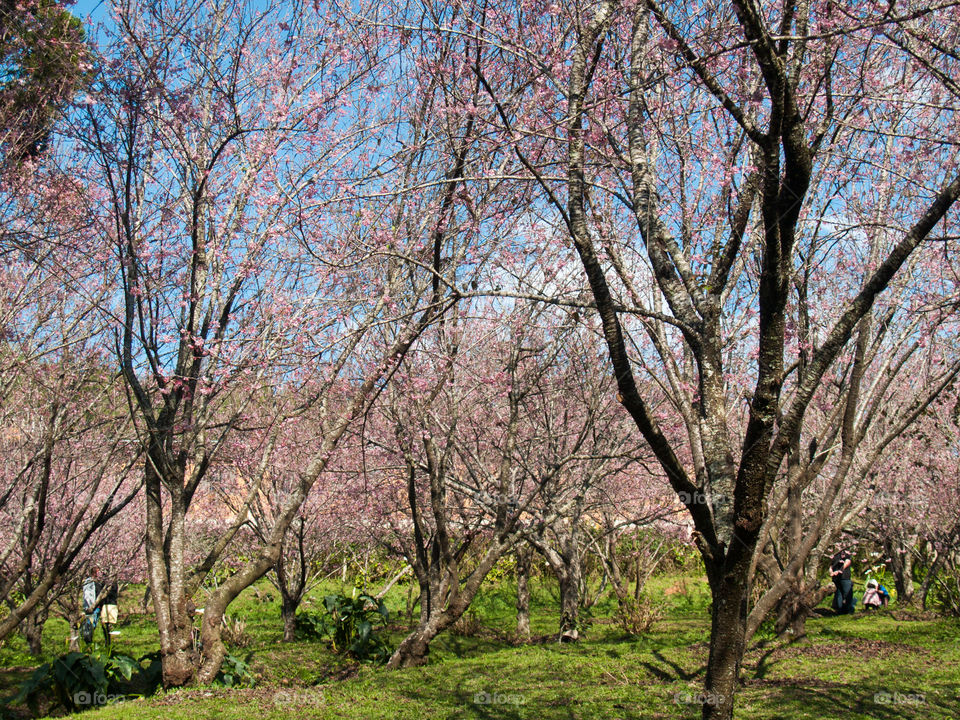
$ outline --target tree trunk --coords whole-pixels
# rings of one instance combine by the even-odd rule
[[[793,584],[788,592],[780,600],[777,607],[777,613],[775,625],[775,631],[779,637],[789,636],[793,639],[804,637],[806,620],[814,615],[814,608],[829,594],[834,590],[833,586],[821,586],[814,581],[812,585],[799,582]]]
[[[185,593],[185,567],[183,554],[185,530],[184,526],[185,514],[184,499],[175,478],[166,484],[161,480],[159,468],[164,468],[165,454],[151,447],[150,460],[146,463],[145,476],[146,533],[145,540],[148,577],[159,636],[162,671],[162,683],[165,688],[184,686],[192,682],[196,675],[199,658],[193,646],[193,634],[192,603]],[[162,488],[165,484],[170,494],[170,514],[169,523],[165,531],[164,526]],[[159,443],[155,437],[152,443]]]
[[[283,593],[281,607],[281,615],[283,623],[283,642],[293,642],[296,638],[296,612],[301,600]]]
[[[30,655],[34,657],[39,657],[42,653],[42,635],[46,619],[47,613],[39,609],[35,609],[26,616],[21,624],[21,631],[27,643]]]
[[[433,629],[430,624],[427,625],[419,625],[417,629],[406,637],[397,648],[386,665],[387,669],[393,669],[418,666],[426,664],[428,658],[430,641],[441,631]]]
[[[732,720],[734,695],[736,690],[745,643],[748,591],[746,580],[749,563],[748,558],[742,572],[728,572],[711,583],[712,599],[710,656],[708,660],[702,716],[703,720]]]
[[[897,598],[898,604],[908,605],[913,604],[915,591],[913,579],[913,557],[911,549],[907,549],[901,553],[900,560],[898,564],[900,571],[895,573],[895,585],[897,592]]]
[[[575,642],[579,639],[578,629],[580,596],[579,591],[579,580],[572,566],[559,576],[561,613],[559,638],[560,642]]]
[[[530,602],[529,578],[530,574],[531,554],[530,550],[526,548],[516,554],[517,599],[516,603],[517,615],[517,635],[522,638],[530,638],[530,618],[529,614]]]
[[[469,606],[469,599],[465,602],[461,600],[450,605],[442,611],[430,612],[430,606],[423,602],[424,593],[422,589],[421,594],[421,618],[416,629],[407,635],[394,652],[386,666],[389,669],[420,666],[427,663],[430,644],[435,637],[455,623],[463,614]]]

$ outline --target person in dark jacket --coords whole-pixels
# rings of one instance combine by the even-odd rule
[[[853,587],[850,568],[852,564],[852,555],[846,548],[842,548],[831,558],[830,573],[836,588],[833,606],[838,614],[848,614],[854,612]]]

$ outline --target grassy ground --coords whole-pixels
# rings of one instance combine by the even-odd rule
[[[515,619],[513,588],[507,583],[487,588],[458,632],[437,638],[427,667],[393,672],[343,661],[319,642],[281,643],[278,604],[266,585],[244,592],[230,613],[245,620],[249,645],[232,651],[248,660],[258,679],[254,688],[193,688],[85,712],[88,720],[125,719],[176,720],[274,718],[555,718],[571,719],[699,718],[698,700],[708,651],[708,593],[703,578],[674,575],[651,580],[651,593],[665,604],[665,616],[642,638],[628,638],[610,618],[611,605],[598,606],[584,640],[574,645],[559,645],[542,637],[554,632],[558,621],[555,596],[549,585],[537,585],[532,611],[533,643],[517,644],[511,632]],[[960,718],[960,623],[952,619],[913,620],[895,610],[878,614],[814,618],[808,622],[808,637],[795,643],[768,641],[750,650],[745,660],[736,716],[743,719],[816,718]],[[6,696],[39,662],[25,653],[25,645],[16,637],[0,649],[0,691]],[[136,656],[156,648],[155,629],[147,616],[129,615],[114,643],[118,651]],[[51,620],[44,638],[44,660],[65,651],[66,625]],[[405,589],[400,587],[388,597],[391,608],[402,608]],[[340,588],[326,587],[313,592],[312,607],[320,607],[323,594]],[[134,607],[138,599],[133,591],[121,598],[121,609]],[[391,627],[391,640],[397,642],[405,630],[400,622]]]

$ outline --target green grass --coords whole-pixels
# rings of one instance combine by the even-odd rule
[[[247,689],[192,688],[85,712],[88,720],[125,719],[176,720],[274,718],[553,718],[574,719],[699,718],[699,705],[687,702],[701,691],[709,640],[708,591],[702,577],[672,575],[653,578],[650,593],[665,603],[665,615],[643,638],[628,638],[609,618],[614,604],[608,599],[597,605],[583,641],[569,646],[548,642],[517,644],[512,635],[515,616],[513,587],[508,582],[485,588],[470,613],[468,634],[447,633],[434,642],[428,666],[395,672],[351,663],[334,655],[320,642],[282,643],[277,597],[261,602],[250,589],[239,598],[229,613],[245,619],[250,645],[232,652],[248,659],[259,681]],[[770,641],[750,650],[745,658],[736,716],[745,719],[810,718],[960,718],[960,623],[955,620],[898,620],[892,613],[840,617],[826,616],[809,620],[807,638],[793,643]],[[26,675],[38,660],[27,656],[21,639],[13,638],[0,651],[0,688],[5,694]],[[534,637],[554,633],[558,622],[555,585],[535,583],[531,623]],[[132,616],[115,641],[118,650],[134,656],[156,648],[155,629],[147,616]],[[44,660],[64,651],[65,625],[51,620],[44,638]],[[387,597],[390,608],[403,608],[407,588],[399,586]],[[322,595],[341,588],[331,585],[315,590],[307,607],[320,608]],[[389,628],[393,643],[404,635],[403,617]],[[133,607],[140,596],[133,592],[121,598],[121,608]]]

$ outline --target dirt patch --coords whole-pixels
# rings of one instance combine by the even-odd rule
[[[893,619],[899,621],[929,621],[936,620],[939,616],[932,611],[904,609],[895,609],[887,612],[886,614]]]
[[[682,580],[668,587],[663,591],[663,595],[666,597],[678,594],[688,594],[688,587],[685,580]]]
[[[828,643],[817,643],[797,645],[786,645],[773,648],[751,649],[744,658],[751,661],[759,661],[762,656],[768,659],[779,659],[799,657],[820,659],[827,658],[856,656],[861,659],[880,659],[907,654],[925,656],[929,654],[926,650],[912,645],[853,637],[840,640],[834,640]]]
[[[742,685],[749,687],[798,687],[828,689],[848,687],[845,683],[825,680],[818,678],[798,678],[747,678],[742,681]]]

